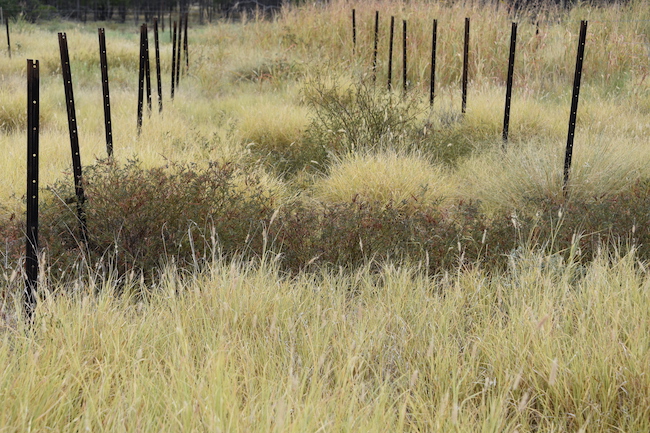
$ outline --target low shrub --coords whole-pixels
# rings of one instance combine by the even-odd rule
[[[261,252],[261,230],[264,221],[268,220],[275,205],[273,193],[264,190],[257,177],[233,164],[210,164],[205,167],[190,165],[173,165],[145,170],[134,160],[123,166],[107,161],[102,161],[84,170],[84,186],[87,199],[84,208],[88,230],[86,243],[82,242],[74,197],[74,190],[70,184],[60,182],[48,188],[45,195],[41,219],[41,241],[52,259],[55,271],[69,269],[81,258],[88,259],[91,264],[106,263],[123,273],[135,269],[149,272],[174,256],[181,266],[198,263],[218,253],[230,256],[247,250]]]

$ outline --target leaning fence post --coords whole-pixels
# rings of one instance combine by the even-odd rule
[[[27,203],[26,216],[26,250],[25,269],[26,279],[24,303],[27,318],[31,320],[36,304],[36,297],[38,274],[38,218],[39,152],[39,65],[38,60],[27,60],[27,186],[26,191]]]
[[[9,21],[8,17],[5,21],[6,27],[6,31],[8,50],[8,55],[10,59],[11,57],[11,51],[10,38],[9,25]]]
[[[574,79],[570,116],[566,149],[564,167],[563,193],[566,198],[568,192],[568,184],[571,164],[576,122],[582,71],[587,27],[588,22],[582,19],[581,23]]]
[[[111,122],[109,87],[109,83],[106,48],[105,33],[104,28],[98,28],[100,55],[100,65],[102,77],[102,83],[104,108],[105,128],[107,152],[108,156],[112,158],[113,152],[112,127]]]
[[[435,94],[435,76],[436,62],[437,40],[437,19],[433,19],[432,42],[431,63],[430,86],[430,106],[433,106]]]
[[[159,107],[159,112],[162,112],[163,107],[162,94],[161,72],[160,63],[159,43],[158,22],[157,18],[154,18],[154,35],[156,70],[157,84],[157,88]],[[164,20],[161,21],[164,23]]]
[[[511,36],[509,56],[506,93],[505,106],[503,130],[502,136],[504,149],[508,139],[511,103],[514,69],[516,45],[517,31],[517,23],[512,21],[511,30]]]
[[[377,56],[378,46],[379,20],[379,11],[376,11],[375,16],[374,39],[374,44],[373,59],[372,66],[373,78],[373,82],[376,82]]]
[[[388,73],[387,79],[387,83],[388,91],[392,91],[392,74],[393,52],[394,30],[394,23],[395,19],[394,16],[391,16],[390,26],[389,47]]]
[[[71,146],[75,191],[77,199],[77,208],[78,218],[80,222],[81,236],[83,242],[87,241],[87,232],[86,217],[84,209],[85,196],[82,179],[82,171],[75,109],[69,56],[66,33],[58,33],[62,67],[62,73],[65,91],[67,113]]]
[[[463,60],[462,83],[462,108],[461,110],[462,114],[466,114],[467,96],[468,69],[469,65],[469,48],[470,26],[470,19],[465,17],[465,32],[464,41]]]

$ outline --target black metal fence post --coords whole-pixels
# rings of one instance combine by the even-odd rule
[[[357,41],[356,34],[356,10],[352,8],[352,30],[353,50],[353,56],[356,55],[356,39]]]
[[[152,107],[152,96],[151,81],[150,60],[148,38],[148,28],[146,23],[143,24],[144,46],[144,60],[145,74],[146,94],[147,102],[148,114],[151,115]]]
[[[511,101],[513,82],[514,68],[516,47],[517,29],[517,23],[512,21],[511,30],[511,36],[508,67],[505,106],[503,130],[502,136],[504,149],[508,140],[511,105]]]
[[[138,135],[141,133],[143,109],[144,89],[145,62],[144,59],[145,52],[144,45],[144,25],[141,25],[140,30],[140,44],[139,67],[138,90],[137,122],[137,131]]]
[[[379,11],[376,11],[375,16],[374,39],[374,44],[373,59],[372,66],[373,82],[376,82],[377,59],[378,49],[378,44],[379,22]]]
[[[77,196],[77,212],[80,223],[81,239],[85,243],[87,239],[87,232],[86,217],[84,209],[85,197],[83,186],[79,143],[73,92],[67,37],[65,33],[58,33],[60,49],[63,81],[64,83],[69,130],[71,146],[73,170],[76,198]]]
[[[394,16],[391,16],[390,26],[389,47],[389,57],[388,64],[387,81],[387,85],[388,91],[392,91],[392,74],[393,52],[394,30],[394,23],[395,19]]]
[[[26,195],[27,199],[26,220],[26,255],[25,264],[26,282],[24,295],[24,305],[27,318],[31,320],[36,304],[36,297],[38,274],[38,198],[39,176],[39,67],[38,60],[27,60],[27,182]]]
[[[5,20],[6,27],[6,31],[8,50],[8,55],[10,59],[11,57],[11,51],[10,36],[9,25],[9,21],[8,16]]]
[[[183,24],[182,14],[180,14],[179,18],[178,31],[177,42],[176,55],[177,53],[176,60],[176,87],[178,88],[181,72],[181,67],[180,69],[181,61],[181,44]]]
[[[189,13],[187,12],[185,13],[184,28],[184,40],[183,45],[185,56],[186,69],[186,73],[190,72],[189,71],[189,61],[188,40],[188,31]]]
[[[107,152],[108,156],[112,158],[113,152],[113,147],[112,130],[110,106],[109,85],[107,58],[106,47],[105,32],[105,28],[99,28],[98,31],[99,41],[100,63],[102,78],[103,102],[104,107],[105,128]]]
[[[158,24],[158,20],[154,17],[154,34],[155,54],[156,68],[157,88],[159,108],[159,112],[162,112],[163,108],[162,93],[161,72],[160,63],[159,40]],[[164,20],[161,22],[164,23]]]
[[[408,85],[407,76],[407,21],[403,19],[403,90],[406,94]]]
[[[566,198],[568,192],[568,186],[573,148],[578,105],[581,79],[583,62],[586,39],[587,26],[588,22],[582,19],[581,23],[575,70],[570,116],[566,149],[564,167],[563,193]]]
[[[461,113],[466,114],[467,96],[468,72],[469,64],[469,48],[470,26],[470,19],[465,17],[465,32],[464,41],[463,60],[462,83],[462,104]]]
[[[174,100],[174,94],[176,78],[176,47],[177,27],[177,23],[175,20],[173,23],[172,53],[172,58],[171,81],[171,99]]]
[[[434,102],[435,92],[435,75],[436,65],[437,43],[437,19],[433,19],[432,42],[431,63],[430,86],[430,106],[433,106]]]

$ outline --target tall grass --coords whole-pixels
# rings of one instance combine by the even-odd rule
[[[650,431],[650,384],[646,368],[650,349],[647,209],[650,106],[647,48],[650,12],[643,1],[613,6],[509,10],[500,2],[333,2],[287,7],[269,21],[257,15],[190,29],[190,68],[171,102],[169,95],[171,45],[167,34],[161,35],[165,112],[146,115],[141,135],[136,133],[137,29],[128,25],[106,25],[116,161],[106,163],[96,28],[60,21],[38,26],[21,22],[13,28],[14,56],[0,62],[0,298],[0,424],[10,431],[133,431]],[[43,194],[47,243],[66,250],[66,259],[43,253],[38,306],[31,327],[21,319],[22,261],[20,243],[24,203],[24,58],[41,61],[41,184],[53,193]],[[83,164],[88,169],[92,246],[70,245],[75,221],[59,191],[71,191],[70,159],[56,31],[68,32]],[[561,176],[579,20],[590,20],[569,196],[564,199]],[[409,95],[385,92],[389,16],[408,20]],[[511,19],[520,22],[509,144],[503,150],[501,127]],[[466,116],[459,115],[463,18],[472,18],[469,101]],[[427,97],[432,19],[439,19],[436,102],[430,109]],[[370,67],[375,9],[381,17],[377,85],[371,86]],[[204,186],[217,182],[215,167],[230,175],[208,200]],[[357,9],[358,47],[352,56],[351,7]],[[116,263],[144,263],[155,268],[107,266],[114,254]],[[142,254],[142,242],[157,246]]]
[[[364,269],[349,275],[322,273],[288,279],[279,274],[271,261],[254,267],[237,261],[228,264],[217,260],[203,272],[182,276],[169,267],[157,288],[139,288],[137,280],[126,283],[125,295],[115,297],[112,280],[94,280],[71,296],[43,295],[33,326],[3,331],[0,349],[2,425],[16,431],[28,430],[253,431],[643,431],[649,430],[650,385],[647,373],[649,323],[648,274],[637,266],[634,255],[602,257],[585,268],[552,260],[538,252],[515,257],[507,274],[459,271],[433,280],[415,269],[385,267],[377,274]],[[130,289],[150,294],[139,301],[127,295]]]

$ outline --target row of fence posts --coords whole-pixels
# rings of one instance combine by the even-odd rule
[[[25,289],[24,303],[26,315],[30,321],[35,308],[38,277],[38,222],[39,142],[39,61],[29,59],[27,63],[27,202],[26,230]],[[69,54],[66,33],[58,33],[60,53],[71,149],[75,192],[79,225],[79,243],[83,245],[87,244],[88,232],[84,204],[86,200],[83,184],[82,169]],[[98,28],[98,34],[107,152],[110,159],[113,155],[113,138],[110,105],[109,80],[105,32],[104,28]],[[138,134],[141,130],[144,90],[146,84],[147,105],[150,114],[152,110],[150,69],[147,25],[141,26],[138,98]],[[159,113],[163,109],[159,43],[157,19],[154,19],[154,36],[158,101]],[[179,86],[181,41],[179,36],[177,47],[174,43],[172,91],[173,96],[174,83]],[[185,15],[183,48],[185,52],[186,71],[189,70],[187,31],[187,15]]]
[[[27,69],[27,223],[25,272],[26,276],[25,295],[25,311],[30,318],[35,306],[35,295],[37,287],[38,264],[38,161],[39,111],[39,75],[38,60],[28,60]],[[85,243],[87,238],[87,229],[85,213],[83,208],[85,200],[71,73],[66,33],[58,33],[72,154],[74,180],[81,241]],[[587,20],[581,22],[574,80],[567,142],[564,165],[563,194],[567,196],[572,155],[587,28]],[[143,24],[141,28],[138,103],[138,133],[141,129],[144,92],[146,82],[148,111],[152,109],[147,25]],[[104,29],[98,29],[106,132],[107,152],[110,158],[113,153],[112,128],[110,112],[109,82]],[[184,21],[182,15],[179,23],[173,22],[173,40],[171,94],[173,100],[174,84],[179,84],[181,49],[181,30],[184,22],[184,49],[187,70],[189,66],[187,35],[187,14]],[[508,138],[517,31],[517,24],[513,22],[511,29],[503,134],[504,148]],[[469,48],[470,20],[465,18],[462,85],[462,114],[466,111]],[[437,32],[437,20],[433,20],[430,87],[429,98],[432,107],[434,103]],[[163,107],[157,22],[154,18],[154,30],[158,99],[160,113]],[[407,23],[403,20],[403,88],[407,92]],[[392,59],[394,28],[394,17],[391,17],[389,52],[388,90],[392,90]],[[373,81],[376,81],[377,54],[379,26],[379,11],[375,15],[375,26],[373,60]],[[353,38],[353,53],[356,54],[356,10],[352,10]]]
[[[565,197],[568,193],[568,187],[578,105],[587,27],[587,21],[582,20],[581,23],[575,72],[564,166],[563,191]],[[516,46],[517,32],[517,22],[512,22],[506,86],[506,93],[502,137],[504,151],[508,141]],[[461,80],[461,114],[466,114],[467,102],[469,59],[470,25],[470,19],[465,17],[463,53],[463,66]],[[429,99],[430,106],[433,107],[435,96],[435,80],[438,32],[436,19],[433,20]],[[393,53],[395,17],[391,16],[390,23],[387,80],[388,91],[392,90]],[[372,57],[372,80],[376,83],[379,31],[379,11],[375,11],[374,34],[374,41]],[[403,20],[403,44],[402,73],[403,90],[406,94],[408,89],[407,60],[407,21]],[[353,56],[357,55],[357,23],[356,10],[352,9],[352,50]]]

